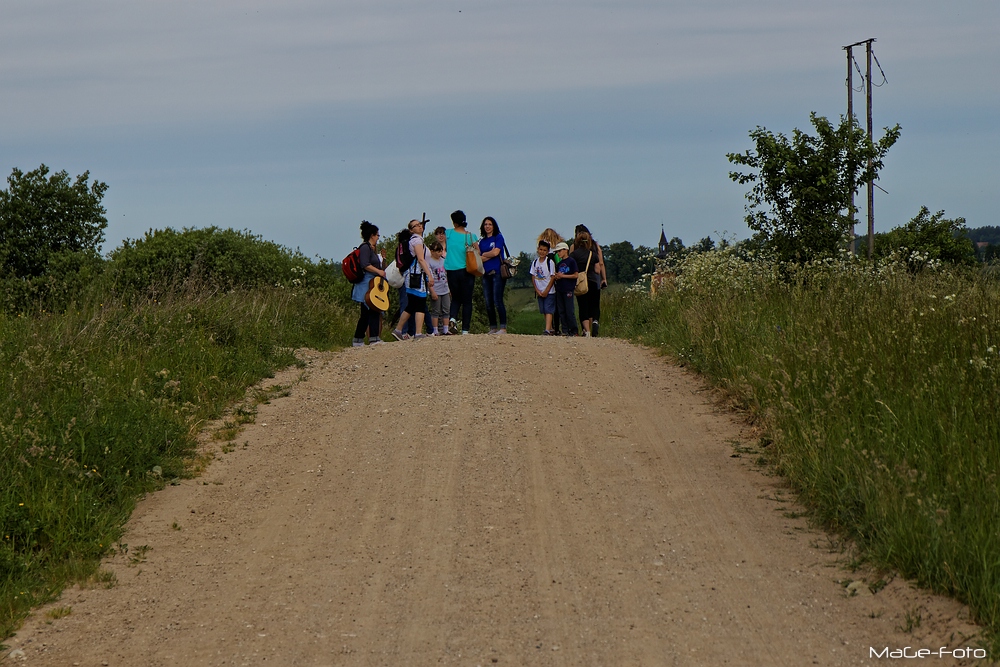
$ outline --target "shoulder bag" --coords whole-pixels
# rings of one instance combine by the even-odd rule
[[[514,277],[517,272],[518,259],[511,257],[506,245],[504,243],[503,250],[506,257],[501,260],[500,271],[500,275],[502,279],[507,280]]]
[[[470,234],[466,233],[466,271],[477,277],[481,277],[485,273],[481,256],[479,249],[478,243],[468,243],[469,235]]]

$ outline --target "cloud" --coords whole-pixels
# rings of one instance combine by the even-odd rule
[[[298,109],[368,102],[406,104],[410,100],[595,89],[647,85],[669,86],[718,77],[773,77],[825,67],[838,59],[841,42],[857,39],[860,10],[882,22],[911,30],[904,47],[917,57],[927,53],[927,2],[864,3],[736,2],[731,0],[658,2],[405,0],[319,2],[311,0],[256,2],[174,0],[163,2],[35,0],[7,3],[0,31],[0,121],[29,132],[81,126],[194,122],[204,118],[264,117]],[[980,47],[985,27],[964,21],[953,27],[939,20],[939,35],[952,51]]]

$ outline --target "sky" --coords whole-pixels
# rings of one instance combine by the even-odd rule
[[[873,95],[875,135],[899,122],[903,135],[885,159],[874,207],[878,232],[905,223],[924,206],[976,226],[1000,224],[1000,39],[1000,4],[994,0],[755,0],[530,0],[242,0],[91,0],[0,0],[0,172],[46,166],[108,183],[106,251],[151,229],[216,226],[247,230],[306,254],[339,260],[360,242],[359,223],[365,218],[391,234],[425,212],[434,227],[462,208],[475,228],[486,215],[495,217],[513,253],[530,249],[545,226],[567,234],[584,222],[600,242],[655,246],[662,230],[691,244],[706,236],[745,239],[750,233],[743,222],[746,187],[730,181],[727,154],[752,148],[748,133],[758,126],[789,135],[794,128],[810,130],[810,111],[835,119],[846,112],[846,45],[870,38],[885,74]],[[864,93],[856,92],[855,112],[864,114]]]

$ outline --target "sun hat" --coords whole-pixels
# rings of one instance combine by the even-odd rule
[[[567,252],[569,248],[568,245],[564,242],[560,242],[554,247],[554,251],[567,250]]]

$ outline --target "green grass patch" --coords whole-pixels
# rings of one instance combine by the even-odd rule
[[[994,646],[1000,629],[1000,305],[1000,284],[970,271],[908,273],[897,266],[827,263],[796,269],[742,261],[734,255],[720,252],[693,257],[680,267],[676,289],[651,299],[645,294],[621,291],[604,296],[602,322],[605,333],[656,346],[701,372],[743,404],[767,431],[766,459],[791,481],[816,516],[829,526],[854,539],[870,562],[896,569],[925,587],[954,596],[970,605],[975,619],[992,630]]]
[[[505,298],[505,306],[507,310],[508,326],[508,333],[525,334],[541,334],[544,328],[544,316],[539,313],[534,288],[520,288],[518,289],[508,289]]]

